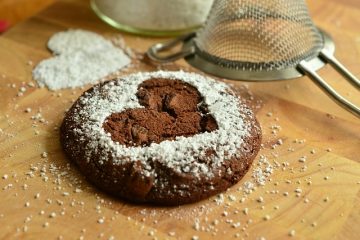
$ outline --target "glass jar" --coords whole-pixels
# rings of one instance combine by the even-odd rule
[[[172,36],[182,34],[193,30],[199,27],[205,21],[214,0],[91,0],[91,7],[100,18],[112,26],[121,30],[142,35],[159,36]]]

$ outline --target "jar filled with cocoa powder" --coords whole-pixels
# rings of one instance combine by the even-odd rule
[[[121,30],[142,35],[157,36],[172,36],[181,34],[192,31],[202,25],[206,19],[214,0],[91,0],[91,5],[96,14],[104,21],[112,26]]]

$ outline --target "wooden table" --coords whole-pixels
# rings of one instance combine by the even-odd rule
[[[267,183],[247,195],[241,188],[245,182],[252,181],[252,170],[236,185],[221,196],[211,198],[196,204],[170,208],[133,205],[111,197],[92,187],[62,153],[59,143],[58,131],[64,112],[85,89],[64,90],[53,92],[33,86],[31,71],[34,64],[52,55],[46,49],[46,41],[54,33],[71,28],[82,28],[110,36],[119,33],[102,22],[91,12],[87,1],[64,0],[57,3],[27,21],[20,23],[0,37],[0,178],[0,239],[24,238],[31,239],[78,239],[82,238],[89,239],[163,239],[167,238],[191,239],[194,235],[204,239],[256,239],[262,237],[269,239],[360,239],[360,121],[336,105],[306,77],[294,80],[272,83],[244,83],[228,81],[238,86],[247,86],[248,90],[243,87],[245,95],[251,94],[264,135],[263,146],[260,155],[266,156],[275,169]],[[360,76],[360,2],[356,0],[319,0],[309,2],[310,10],[316,24],[331,34],[336,42],[336,55],[355,75]],[[360,94],[328,66],[319,73],[343,94],[360,106]],[[145,38],[122,34],[128,46],[142,52],[159,39]],[[135,70],[155,70],[154,66],[140,63]],[[41,158],[42,152],[47,152],[49,157]],[[255,161],[254,168],[258,166],[259,157]],[[306,162],[298,160],[306,155]],[[31,108],[31,112],[26,112],[26,108]],[[279,138],[283,143],[279,146]]]
[[[30,17],[51,4],[56,0],[34,0],[30,1],[26,0],[0,0],[0,20],[4,20],[11,26],[21,21],[23,21],[27,18]]]

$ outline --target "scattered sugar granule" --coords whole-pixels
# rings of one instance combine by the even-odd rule
[[[274,114],[272,112],[268,112],[266,115],[269,117],[270,117]]]
[[[71,194],[68,192],[63,192],[62,195],[65,196],[69,196]]]
[[[228,197],[230,201],[236,201],[236,197],[233,195],[229,195]]]
[[[5,174],[1,177],[5,180],[8,179],[8,175],[6,174]]]
[[[254,189],[255,187],[254,183],[250,182],[251,181],[246,181],[243,185],[243,189],[246,194],[247,194],[251,193]]]
[[[198,231],[199,229],[200,231],[200,226],[199,219],[195,219],[195,224],[194,222],[193,228]]]
[[[265,215],[263,219],[266,221],[270,220],[270,216],[269,215]]]
[[[297,193],[302,193],[302,189],[298,188],[297,187],[294,191]]]
[[[241,226],[241,223],[239,222],[235,222],[237,223],[233,223],[232,226],[233,228],[237,228]]]
[[[225,222],[228,223],[232,223],[234,221],[231,219],[226,219]]]
[[[243,212],[246,216],[247,214],[248,216],[249,210],[248,208],[244,208],[243,211]]]
[[[33,71],[33,77],[38,83],[41,88],[45,86],[52,90],[57,90],[65,88],[73,88],[96,82],[128,65],[131,61],[129,57],[120,49],[116,47],[109,41],[98,34],[83,30],[69,30],[64,32],[60,32],[51,37],[48,43],[49,48],[56,54],[54,57],[42,61],[37,65]]]
[[[13,183],[12,185],[11,183],[3,187],[3,190],[11,189],[13,187]]]
[[[307,157],[305,156],[303,156],[299,158],[298,161],[302,163],[306,162]]]
[[[96,221],[100,224],[103,224],[105,222],[104,218],[100,218]]]
[[[56,213],[54,212],[53,212],[48,216],[51,218],[55,218],[56,217]]]
[[[43,152],[41,155],[42,158],[47,158],[48,157],[48,153],[47,152]]]
[[[194,240],[199,240],[200,238],[198,236],[194,235],[194,237],[193,235],[191,239]]]
[[[295,230],[290,230],[289,232],[289,236],[291,236],[291,237],[295,236],[296,233]]]
[[[26,216],[24,223],[30,222],[31,220],[32,215],[31,215],[27,217]]]

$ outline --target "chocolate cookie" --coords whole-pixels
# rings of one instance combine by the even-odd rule
[[[261,131],[252,111],[231,90],[227,85],[194,73],[158,71],[157,72],[132,74],[126,77],[99,84],[87,91],[78,99],[67,113],[61,127],[61,140],[65,153],[75,162],[90,181],[103,190],[134,202],[146,202],[167,205],[178,205],[197,201],[225,190],[240,180],[248,170],[259,149],[261,141]]]

